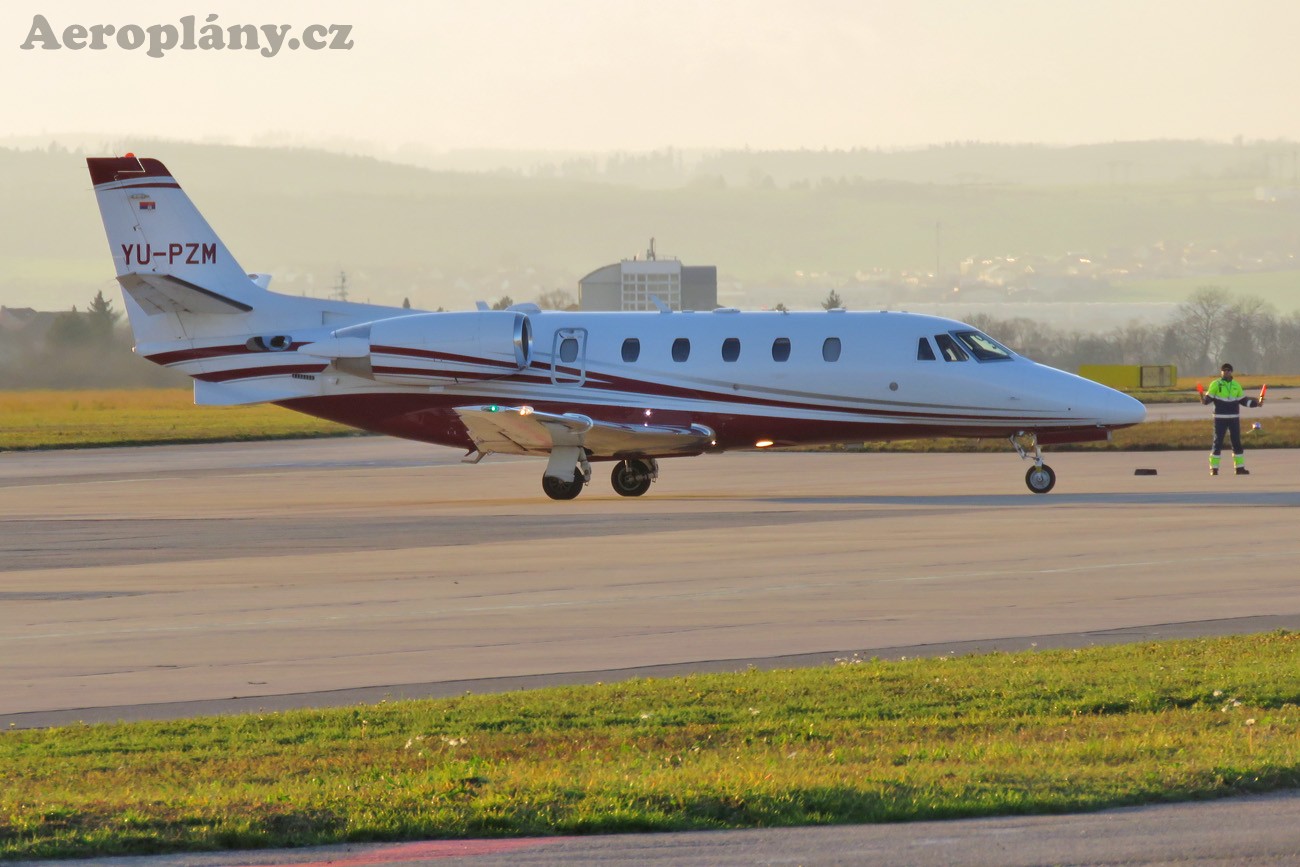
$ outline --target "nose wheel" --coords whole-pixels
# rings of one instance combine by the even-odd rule
[[[1056,475],[1053,469],[1045,464],[1039,464],[1029,469],[1026,474],[1026,483],[1030,491],[1037,494],[1045,494],[1052,490],[1056,482]]]
[[[1034,466],[1027,471],[1025,478],[1026,484],[1030,491],[1036,494],[1045,494],[1052,490],[1056,482],[1056,475],[1053,469],[1044,463],[1035,433],[1029,433],[1028,437],[1033,453]],[[1019,437],[1026,436],[1022,433],[1008,438],[1022,459],[1030,459],[1025,446],[1021,444]]]

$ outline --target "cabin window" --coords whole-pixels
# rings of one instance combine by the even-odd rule
[[[559,353],[561,362],[570,363],[574,362],[577,358],[579,348],[578,341],[574,338],[564,338],[561,343]]]
[[[950,362],[955,362],[966,361],[969,357],[951,334],[940,334],[935,336],[935,341],[944,360]]]
[[[684,362],[688,360],[690,352],[690,341],[686,338],[677,338],[672,345],[672,357],[675,362]]]
[[[721,350],[721,354],[723,362],[736,362],[740,354],[740,342],[738,338],[731,337],[724,340]]]
[[[1011,360],[1013,354],[1008,349],[982,333],[975,331],[953,332],[953,334],[971,353],[978,361],[1000,361]]]
[[[639,339],[635,338],[628,338],[623,342],[621,351],[622,359],[625,363],[633,363],[637,361],[639,357],[640,347]]]
[[[930,361],[936,361],[936,356],[929,340],[925,337],[920,337],[918,341],[917,360]]]
[[[772,357],[774,361],[781,362],[787,361],[790,357],[791,345],[789,338],[781,337],[775,339],[772,346]]]
[[[841,352],[841,342],[839,338],[835,337],[829,337],[824,341],[822,349],[822,355],[825,362],[838,362]]]

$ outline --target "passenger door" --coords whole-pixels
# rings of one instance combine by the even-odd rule
[[[551,372],[552,384],[570,386],[582,386],[585,382],[586,376],[585,355],[587,332],[586,328],[563,328],[556,331],[553,338]]]

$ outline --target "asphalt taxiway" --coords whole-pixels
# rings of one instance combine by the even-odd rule
[[[1251,451],[1252,476],[1209,478],[1201,452],[1050,454],[1061,481],[1048,496],[1030,495],[1014,455],[732,454],[662,462],[662,480],[642,499],[619,498],[608,486],[606,465],[578,500],[554,503],[540,491],[541,461],[495,458],[471,467],[450,450],[381,438],[0,454],[0,726],[25,726],[329,704],[663,673],[819,662],[853,653],[880,655],[1072,644],[1300,626],[1299,540],[1294,531],[1300,496],[1300,455],[1285,451]]]
[[[734,454],[663,462],[661,480],[643,499],[621,499],[608,488],[606,466],[578,500],[558,504],[540,493],[541,461],[495,458],[470,467],[449,450],[382,438],[0,454],[0,728],[327,705],[690,671],[813,664],[857,654],[887,656],[1089,644],[1300,627],[1299,453],[1252,450],[1252,476],[1207,477],[1203,452],[1050,454],[1060,482],[1048,496],[1029,494],[1015,455]],[[1300,798],[1289,792],[1263,799],[1160,806],[1085,815],[681,835],[369,845],[310,850],[99,859],[85,864],[124,865],[463,863],[912,863],[1289,863],[1300,854]]]

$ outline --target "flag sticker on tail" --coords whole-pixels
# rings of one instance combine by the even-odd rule
[[[152,211],[156,210],[156,201],[146,199],[139,202],[138,205],[140,211]]]

